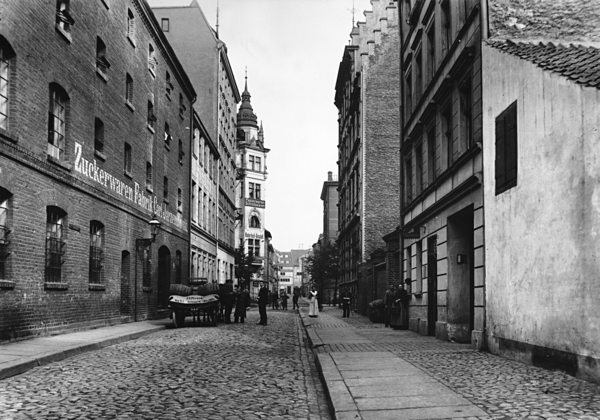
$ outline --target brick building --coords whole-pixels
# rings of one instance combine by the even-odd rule
[[[320,198],[323,202],[323,227],[322,238],[318,239],[320,243],[322,241],[328,243],[332,241],[336,241],[338,233],[338,219],[339,215],[338,208],[339,197],[337,176],[333,176],[332,172],[328,172],[327,180],[323,182],[323,185]]]
[[[471,342],[478,348],[482,347],[485,322],[482,174],[481,87],[481,14],[478,0],[454,1],[405,1],[401,3],[403,100],[402,127],[402,216],[401,225],[404,277],[412,279],[408,289],[412,294],[409,313],[409,329],[444,340]]]
[[[357,22],[350,35],[352,41],[345,47],[336,82],[335,104],[338,109],[339,133],[338,151],[339,227],[338,245],[340,253],[340,285],[349,287],[356,299],[357,311],[365,313],[369,302],[373,299],[372,287],[367,285],[367,269],[365,265],[371,253],[384,246],[383,236],[398,226],[399,220],[399,120],[400,98],[399,64],[400,39],[397,2],[385,0],[372,0],[372,11],[365,11],[366,22]]]
[[[166,305],[170,283],[182,282],[188,267],[188,209],[190,140],[191,110],[196,93],[145,2],[139,0],[79,2],[65,0],[56,2],[3,1],[0,25],[0,224],[2,228],[0,264],[0,341],[32,335],[157,317]]]
[[[200,140],[199,151],[204,151],[204,156],[193,156],[192,163],[195,201],[201,201],[196,208],[196,222],[192,221],[190,256],[196,271],[193,276],[204,277],[213,282],[223,283],[234,278],[235,250],[236,187],[235,172],[236,125],[237,105],[241,99],[228,56],[226,43],[219,39],[218,34],[210,25],[197,1],[193,0],[187,7],[153,7],[153,11],[160,22],[165,35],[173,47],[198,93],[194,108],[205,129],[205,136]]]

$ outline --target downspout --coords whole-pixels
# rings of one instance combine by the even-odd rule
[[[399,204],[399,224],[398,228],[399,242],[399,267],[400,271],[399,275],[400,283],[404,285],[404,246],[403,229],[404,225],[403,220],[404,186],[404,161],[402,153],[404,120],[404,112],[403,101],[404,97],[403,70],[404,38],[402,20],[404,5],[401,1],[399,5],[400,9],[398,15],[400,35],[400,66],[399,70],[400,74],[399,80],[400,88],[400,113],[399,118],[400,122],[399,133],[400,138],[399,147],[399,177],[400,185]]]

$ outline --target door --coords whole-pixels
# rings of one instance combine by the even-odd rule
[[[168,301],[170,285],[171,263],[171,258],[169,249],[165,246],[159,247],[158,256],[158,289],[157,293],[158,305],[158,309],[166,309],[168,305]]]
[[[436,328],[436,323],[438,318],[437,295],[437,236],[434,235],[428,238],[427,246],[427,267],[428,271],[427,284],[428,285],[427,292],[427,302],[428,306],[427,319],[427,335],[431,336],[435,336]]]
[[[121,298],[120,311],[121,315],[126,316],[131,314],[130,273],[130,254],[127,250],[123,250],[121,260]]]

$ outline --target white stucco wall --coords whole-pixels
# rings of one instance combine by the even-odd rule
[[[563,76],[542,69],[531,63],[484,45],[483,50],[483,87],[484,191],[488,336],[508,339],[592,357],[600,357],[600,281],[599,277],[600,235],[600,142],[598,132],[600,125],[600,95],[598,89],[581,86]],[[518,170],[517,186],[499,195],[495,196],[495,117],[517,100]]]

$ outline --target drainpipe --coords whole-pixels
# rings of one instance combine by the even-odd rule
[[[403,98],[404,100],[403,67],[404,41],[404,34],[402,22],[404,3],[401,1],[399,5],[400,9],[398,14],[400,35],[400,66],[399,70],[400,74],[399,80],[400,88],[400,113],[399,117],[400,123],[400,128],[399,132],[400,140],[399,145],[400,149],[399,154],[399,179],[400,183],[399,206],[400,217],[398,229],[399,239],[399,247],[400,271],[399,279],[401,284],[404,284],[404,240],[402,232],[404,227],[402,212],[403,212],[404,194],[404,179],[403,175],[404,171],[404,162],[402,153],[404,120],[404,113]]]

